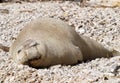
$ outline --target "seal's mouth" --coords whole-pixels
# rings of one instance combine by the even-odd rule
[[[37,57],[27,60],[29,61],[33,61],[41,59],[40,55],[39,57]]]
[[[39,57],[36,57],[28,60],[24,62],[24,65],[28,65],[31,66],[32,64],[30,63],[41,59],[40,55]]]

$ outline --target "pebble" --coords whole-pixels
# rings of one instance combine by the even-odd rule
[[[22,30],[23,26],[31,21],[40,17],[52,17],[63,20],[69,24],[75,27],[76,30],[79,34],[90,37],[95,40],[102,44],[107,48],[118,49],[116,50],[120,51],[120,42],[119,44],[120,38],[120,28],[119,30],[120,22],[120,8],[102,8],[82,7],[84,8],[79,7],[76,3],[67,1],[63,3],[55,2],[44,2],[24,3],[24,2],[20,4],[18,3],[6,3],[6,5],[4,5],[0,4],[0,9],[5,9],[9,11],[10,12],[6,13],[0,12],[0,41],[3,45],[8,46],[10,46],[14,40],[13,38],[17,37],[18,33]],[[9,54],[0,51],[0,58],[1,56],[0,63],[0,73],[2,72],[2,75],[0,74],[0,83],[3,82],[8,83],[23,83],[27,82],[34,83],[74,83],[80,83],[78,82],[88,83],[97,81],[97,83],[102,83],[106,81],[107,78],[109,81],[109,79],[113,80],[117,83],[120,79],[116,77],[112,78],[111,73],[112,75],[111,70],[114,68],[111,66],[120,63],[120,57],[117,56],[109,59],[105,58],[100,58],[84,63],[84,62],[80,64],[73,66],[66,66],[58,65],[43,69],[35,69],[25,65],[18,65],[8,58]],[[105,74],[106,75],[107,75],[106,79],[105,79],[103,79]],[[117,75],[120,75],[120,71],[119,70]]]

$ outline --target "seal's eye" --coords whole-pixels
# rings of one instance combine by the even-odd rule
[[[18,50],[18,53],[22,52],[20,51],[22,50]]]

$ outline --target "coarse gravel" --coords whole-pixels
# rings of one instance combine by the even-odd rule
[[[36,19],[40,17],[50,17],[63,20],[69,24],[69,25],[74,26],[76,31],[81,35],[87,36],[95,40],[103,45],[108,49],[114,49],[120,52],[120,9],[119,7],[113,8],[99,8],[85,7],[81,8],[76,2],[63,1],[65,2],[49,1],[51,2],[40,2],[28,3],[24,2],[20,3],[1,3],[0,6],[0,43],[1,43],[6,46],[11,46],[11,45],[17,36],[20,31],[26,23],[28,23],[32,20]],[[116,72],[115,70],[116,66],[120,66],[120,56],[116,56],[111,58],[98,58],[94,60],[86,62],[83,62],[73,66],[67,65],[68,66],[58,65],[52,66],[49,68],[34,69],[26,65],[19,65],[13,62],[9,57],[9,53],[0,50],[0,83],[120,83],[120,70],[119,68]]]

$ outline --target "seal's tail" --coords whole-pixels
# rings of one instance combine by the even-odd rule
[[[1,49],[6,52],[9,52],[9,49],[10,47],[5,46],[1,44],[0,45],[0,49]]]

